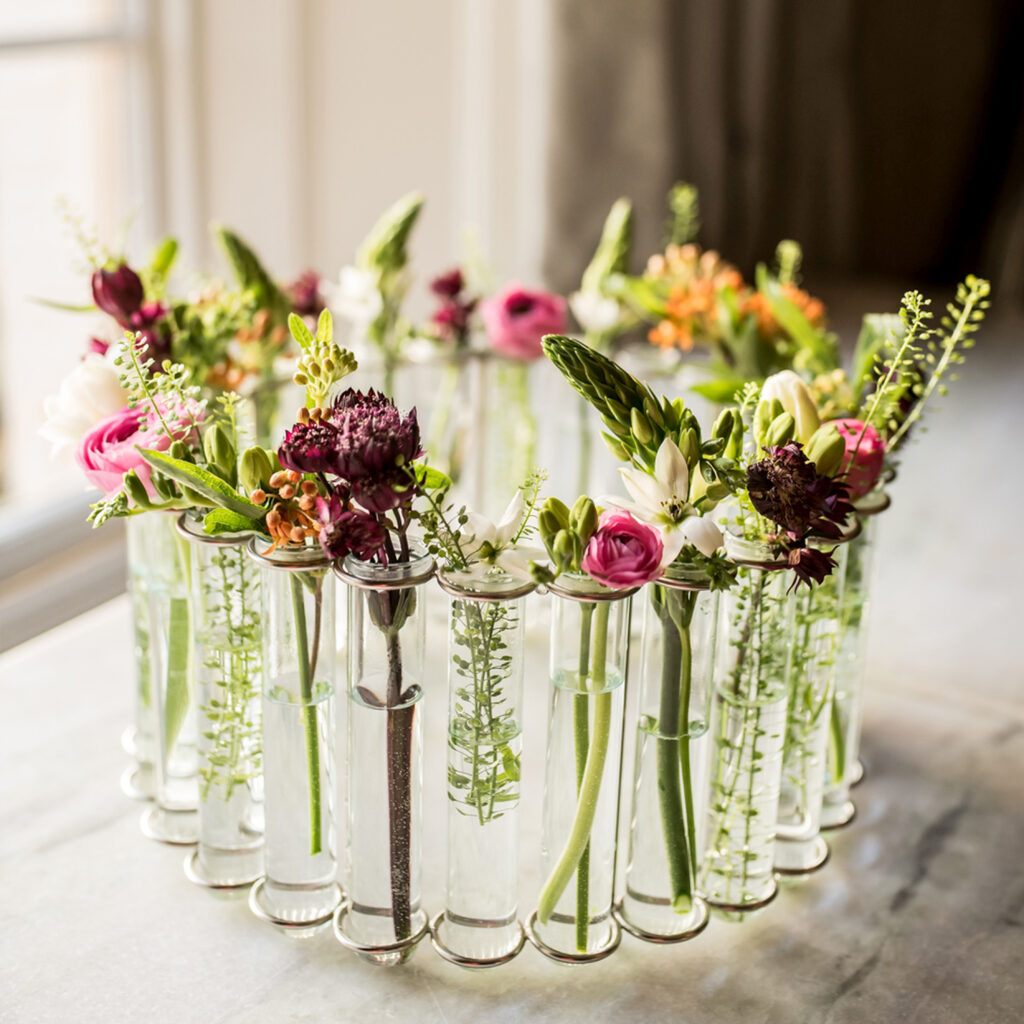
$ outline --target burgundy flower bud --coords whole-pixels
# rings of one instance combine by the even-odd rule
[[[809,585],[813,582],[820,583],[829,575],[836,564],[835,560],[831,557],[831,552],[826,552],[816,548],[801,547],[790,550],[788,554],[789,565],[793,569],[795,578],[791,589],[797,586],[800,581]]]
[[[311,420],[305,423],[297,423],[288,431],[278,450],[279,461],[284,468],[306,473],[336,473],[335,460],[337,441],[337,430],[331,423],[320,420]]]
[[[460,268],[455,268],[435,278],[430,285],[431,291],[436,295],[445,299],[453,299],[464,289],[464,278]]]
[[[130,327],[130,316],[142,306],[144,299],[144,289],[140,277],[127,264],[122,263],[114,270],[98,269],[92,274],[91,287],[94,301],[98,308],[112,317],[124,327]]]
[[[305,270],[293,282],[286,286],[285,290],[291,302],[293,311],[300,316],[307,317],[318,317],[326,304],[320,291],[321,277],[315,270]]]

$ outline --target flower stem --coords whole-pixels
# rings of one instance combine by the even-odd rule
[[[307,765],[309,780],[308,795],[310,827],[310,855],[318,855],[322,849],[321,797],[320,786],[320,764],[317,707],[313,702],[313,683],[301,580],[294,572],[290,578],[296,640],[298,668],[301,694],[301,715],[305,732]]]
[[[590,617],[595,618],[592,642],[592,657],[587,660],[588,674],[593,680],[592,692],[577,694],[574,698],[574,725],[576,733],[577,765],[581,748],[586,748],[585,766],[579,781],[576,813],[565,848],[543,888],[538,903],[538,920],[543,924],[547,923],[574,873],[578,871],[576,921],[576,941],[579,952],[586,952],[589,921],[589,857],[584,872],[584,858],[588,851],[591,831],[596,813],[610,740],[612,709],[612,694],[604,691],[606,676],[606,657],[609,608],[608,603],[602,602],[585,615],[581,635],[581,656],[584,647],[591,651]],[[592,724],[584,743],[581,728],[584,717],[578,713],[581,699],[590,705],[593,713]],[[582,688],[587,686],[582,677],[577,684]]]
[[[386,700],[387,710],[386,737],[387,781],[389,817],[389,857],[393,928],[396,941],[402,941],[411,935],[411,868],[410,861],[412,816],[411,799],[411,750],[415,708],[413,703],[401,708],[403,679],[400,628],[390,624],[384,629],[388,672]],[[389,620],[393,623],[395,615],[390,606],[394,602],[408,599],[404,591],[381,595],[389,605]]]
[[[692,661],[689,626],[694,598],[656,585],[652,597],[662,623],[663,635],[662,672],[656,754],[658,794],[669,869],[673,908],[681,914],[691,910],[696,858],[693,815],[692,786],[689,769],[689,744],[688,727]]]

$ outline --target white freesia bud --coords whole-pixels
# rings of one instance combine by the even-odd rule
[[[611,330],[619,321],[621,314],[620,306],[617,300],[595,291],[577,291],[569,297],[569,306],[580,326],[587,332],[601,333]]]
[[[784,370],[767,378],[762,386],[761,400],[770,402],[776,398],[780,401],[785,411],[792,415],[796,424],[795,439],[805,445],[820,425],[820,421],[814,400],[805,382],[793,370]]]
[[[58,393],[43,400],[46,420],[39,430],[40,435],[53,444],[53,454],[57,455],[66,449],[77,447],[87,432],[100,421],[126,407],[128,403],[128,397],[121,387],[117,371],[110,357],[90,352],[62,381]]]

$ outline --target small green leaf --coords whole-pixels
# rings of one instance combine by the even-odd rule
[[[452,486],[452,480],[441,471],[424,464],[416,463],[413,467],[417,484],[423,489],[432,491],[446,489]]]
[[[246,516],[225,508],[216,508],[207,513],[203,521],[203,531],[209,535],[217,535],[227,533],[239,533],[252,531],[254,525],[253,520]]]

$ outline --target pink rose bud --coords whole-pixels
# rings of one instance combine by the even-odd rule
[[[856,419],[849,418],[831,421],[845,441],[846,448],[837,477],[845,481],[850,490],[851,497],[858,498],[868,493],[875,485],[882,471],[885,452],[885,442],[876,429]]]
[[[516,359],[531,360],[543,356],[542,339],[546,334],[560,334],[565,332],[567,323],[566,302],[562,297],[544,291],[528,291],[517,283],[510,283],[505,289],[480,303],[480,311],[490,343],[496,351]]]
[[[663,542],[658,530],[637,520],[627,512],[605,512],[600,517],[597,531],[591,537],[581,564],[583,571],[600,583],[615,589],[638,587],[659,577],[662,571]]]
[[[121,488],[123,475],[133,469],[152,498],[155,493],[152,488],[150,467],[139,453],[138,448],[165,451],[170,447],[171,439],[160,427],[152,427],[144,409],[137,407],[122,409],[100,421],[84,437],[74,456],[89,482],[109,496]],[[193,430],[190,420],[182,413],[162,407],[162,415],[177,439],[186,439]],[[194,409],[192,414],[199,418],[199,409]]]

